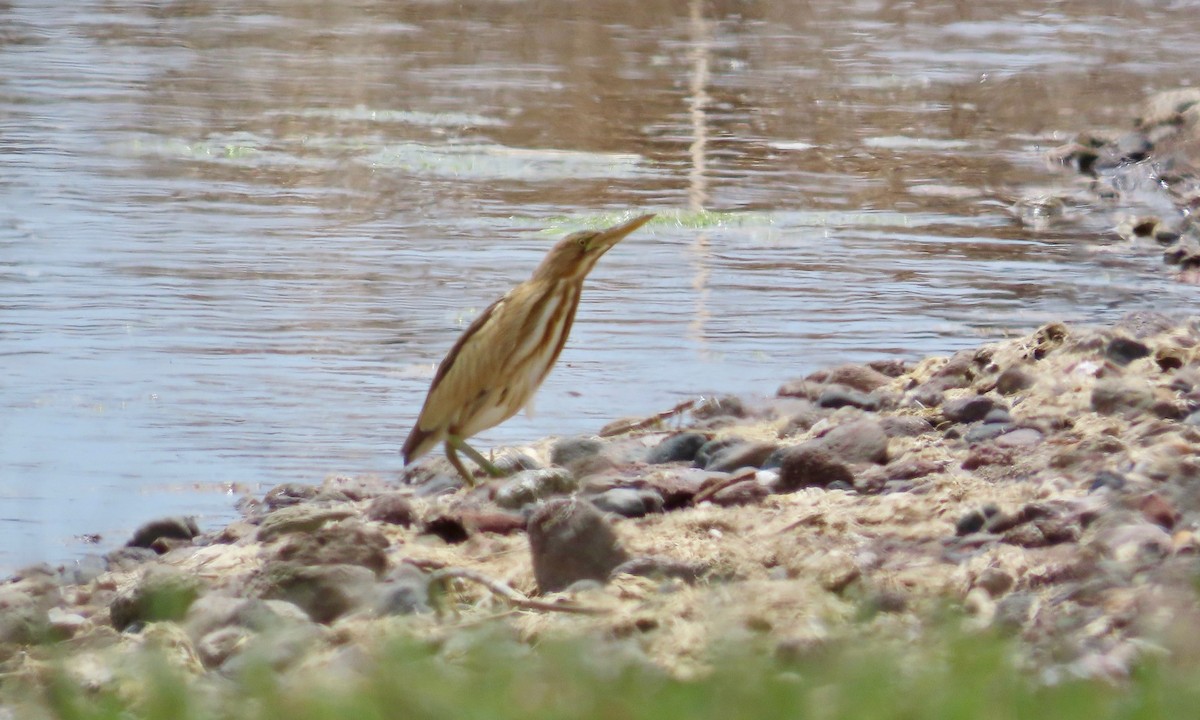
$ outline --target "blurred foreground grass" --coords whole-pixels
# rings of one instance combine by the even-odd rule
[[[132,676],[103,689],[81,687],[64,672],[49,670],[42,679],[5,680],[0,689],[0,718],[91,720],[361,720],[445,718],[488,720],[558,718],[639,720],[773,718],[856,719],[963,719],[1042,718],[1090,720],[1195,717],[1200,711],[1200,670],[1144,661],[1131,678],[1117,682],[1077,679],[1065,673],[1052,683],[1014,667],[1014,643],[990,638],[957,636],[926,641],[898,650],[894,645],[827,647],[795,653],[767,653],[745,646],[727,648],[698,680],[680,680],[648,665],[620,641],[545,643],[533,648],[496,637],[457,646],[428,647],[407,642],[383,643],[377,653],[347,645],[335,662],[279,673],[254,664],[234,678],[215,673],[185,677],[153,653],[147,653]]]

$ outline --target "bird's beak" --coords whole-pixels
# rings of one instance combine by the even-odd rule
[[[601,231],[592,239],[591,244],[606,251],[614,246],[632,232],[648,222],[656,214],[645,214],[623,223]]]

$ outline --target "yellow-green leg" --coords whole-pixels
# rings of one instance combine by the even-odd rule
[[[456,450],[461,450],[491,477],[502,477],[506,474],[499,469],[476,450],[468,445],[463,438],[453,435],[449,435],[445,443],[445,452],[447,457],[470,487],[475,485],[473,475],[468,472],[457,456]]]

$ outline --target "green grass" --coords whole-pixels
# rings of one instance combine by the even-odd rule
[[[385,643],[377,653],[345,648],[356,659],[333,670],[298,670],[281,675],[259,666],[235,678],[186,678],[170,669],[170,664],[148,655],[136,666],[136,681],[96,690],[80,688],[59,671],[40,682],[3,686],[0,717],[78,720],[362,720],[454,718],[458,720],[674,720],[735,720],[754,718],[811,718],[815,720],[1004,720],[1009,719],[1104,720],[1194,717],[1200,702],[1200,672],[1153,662],[1140,666],[1132,678],[1117,683],[1070,678],[1048,685],[1013,665],[1015,644],[994,638],[952,637],[896,649],[895,645],[826,647],[786,660],[744,645],[727,649],[697,680],[680,680],[631,656],[618,641],[551,643],[534,648],[491,636],[453,650],[405,642]]]

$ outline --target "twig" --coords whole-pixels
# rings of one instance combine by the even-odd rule
[[[606,609],[582,606],[571,603],[555,603],[530,599],[504,582],[487,576],[473,570],[462,568],[443,568],[430,574],[430,586],[433,587],[455,578],[472,581],[482,585],[512,605],[523,609],[584,614],[602,614],[608,612]]]
[[[682,413],[694,407],[697,403],[697,399],[691,399],[680,403],[668,410],[660,412],[640,420],[634,421],[614,427],[606,428],[601,431],[600,436],[609,437],[624,434],[653,426],[665,420]]]

